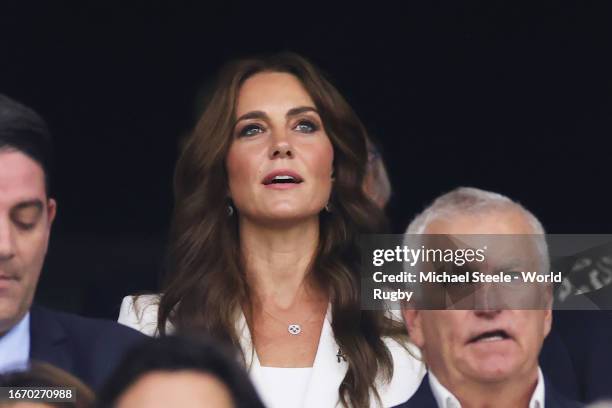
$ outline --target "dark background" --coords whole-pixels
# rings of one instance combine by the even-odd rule
[[[536,213],[550,233],[612,233],[609,196],[611,188],[612,82],[611,5],[608,1],[586,2],[432,2],[395,9],[381,2],[332,10],[330,1],[324,7],[311,3],[286,3],[275,9],[256,3],[217,2],[188,7],[168,2],[65,3],[19,1],[0,4],[0,91],[36,109],[48,120],[56,141],[57,163],[53,191],[60,205],[50,250],[38,293],[39,302],[89,315],[115,318],[122,296],[139,291],[156,290],[172,203],[171,180],[178,139],[195,124],[198,92],[223,62],[246,54],[292,50],[303,54],[325,70],[380,142],[395,191],[388,210],[396,232],[402,232],[412,215],[437,195],[462,184],[498,191],[518,200]]]

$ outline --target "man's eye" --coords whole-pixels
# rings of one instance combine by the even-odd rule
[[[250,124],[252,125],[247,125],[241,129],[240,133],[239,134],[240,137],[246,137],[255,135],[263,132],[263,129],[258,125]]]
[[[34,222],[27,222],[16,220],[15,223],[19,229],[26,231],[32,230],[36,225],[36,223]]]
[[[307,120],[302,120],[295,126],[294,130],[305,133],[312,133],[318,130],[318,126],[312,122]]]
[[[504,274],[511,277],[511,283],[521,283],[522,281],[522,275],[520,272],[516,271],[508,271]]]

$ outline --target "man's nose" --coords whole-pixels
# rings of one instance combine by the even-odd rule
[[[10,224],[7,220],[0,219],[0,261],[11,259],[14,255],[15,250],[14,239]]]
[[[481,284],[474,292],[474,311],[477,316],[484,318],[492,318],[499,314],[502,309],[499,300],[501,299],[497,299],[497,291],[493,288],[491,284]]]
[[[275,132],[273,135],[272,141],[269,152],[269,159],[284,158],[293,158],[295,154],[293,147],[289,141],[287,136],[282,132]]]

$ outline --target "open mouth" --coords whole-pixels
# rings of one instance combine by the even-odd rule
[[[266,185],[281,184],[299,184],[303,182],[303,179],[298,175],[294,173],[281,173],[275,172],[265,177],[262,184]]]
[[[483,342],[487,342],[498,341],[502,340],[511,339],[511,337],[506,331],[502,330],[494,330],[492,331],[488,331],[480,334],[472,338],[468,342],[468,344],[472,343]]]

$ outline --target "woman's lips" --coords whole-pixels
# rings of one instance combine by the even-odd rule
[[[265,184],[264,187],[268,189],[283,190],[297,188],[299,187],[301,183],[272,183],[268,184]]]
[[[262,183],[266,188],[279,189],[285,189],[292,188],[296,187],[304,181],[302,177],[298,173],[288,169],[280,169],[271,172],[266,175],[262,181]]]

